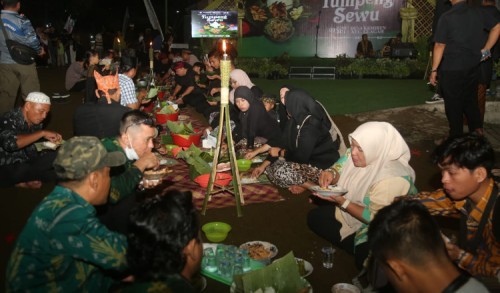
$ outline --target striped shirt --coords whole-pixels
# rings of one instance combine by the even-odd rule
[[[482,234],[482,240],[479,244],[475,253],[472,253],[461,249],[460,257],[456,261],[460,267],[475,276],[483,276],[496,277],[500,272],[500,242],[495,239],[500,239],[500,234],[495,232],[493,225],[494,221],[493,217],[495,208],[490,212]],[[424,204],[432,215],[458,217],[462,214],[467,215],[467,240],[473,239],[477,230],[486,205],[491,195],[494,184],[500,184],[490,179],[489,187],[477,205],[473,206],[469,214],[465,209],[466,200],[458,201],[454,201],[448,197],[442,189],[432,192],[422,192],[416,195],[419,201]],[[497,194],[492,196],[498,196]]]
[[[119,83],[121,95],[121,105],[126,106],[130,104],[133,104],[138,103],[137,97],[136,96],[136,92],[135,85],[132,79],[127,76],[123,74],[119,74]]]

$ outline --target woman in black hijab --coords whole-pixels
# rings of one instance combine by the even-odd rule
[[[339,159],[339,146],[342,153],[345,149],[341,134],[321,104],[315,100],[306,92],[300,89],[295,89],[285,86],[280,89],[281,102],[285,105],[289,118],[280,142],[279,148],[272,148],[268,157],[265,162],[254,170],[253,176],[257,176],[265,171],[271,181],[278,186],[287,188],[294,193],[301,193],[310,182],[317,182],[320,170],[330,168]],[[279,156],[283,160],[278,160]]]
[[[255,137],[261,137],[266,139],[266,143],[274,145],[278,143],[279,138],[281,134],[280,128],[278,122],[271,117],[267,112],[262,102],[254,97],[253,93],[247,86],[239,86],[235,91],[234,95],[235,99],[235,104],[240,110],[239,118],[241,125],[241,138],[247,138],[247,148],[253,149]]]

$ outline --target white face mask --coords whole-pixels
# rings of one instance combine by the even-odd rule
[[[129,145],[124,149],[127,158],[134,161],[139,159],[139,157],[134,148],[132,147],[131,142],[130,136],[127,134],[128,139],[129,143]]]

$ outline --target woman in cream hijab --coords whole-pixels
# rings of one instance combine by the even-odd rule
[[[232,105],[233,103],[234,105],[234,93],[237,88],[241,86],[245,86],[249,88],[252,92],[253,93],[255,98],[258,100],[262,97],[263,93],[261,89],[253,84],[249,77],[248,77],[247,73],[240,69],[235,69],[231,71],[230,76],[230,81],[232,90],[230,91],[229,95],[229,99]]]
[[[328,205],[321,206],[309,212],[308,217],[308,225],[315,233],[347,251],[355,255],[356,266],[361,269],[369,251],[367,240],[368,224],[375,215],[377,211],[393,202],[395,197],[415,193],[414,183],[415,173],[408,163],[410,159],[410,150],[403,138],[391,124],[384,122],[367,122],[358,127],[349,137],[351,148],[333,167],[321,173],[319,180],[320,186],[325,187],[331,184],[336,184],[348,190],[344,196],[334,196],[326,197],[314,194],[319,197],[335,204],[334,206]]]

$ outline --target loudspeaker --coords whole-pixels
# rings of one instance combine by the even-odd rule
[[[413,44],[411,43],[402,43],[392,48],[391,53],[391,57],[396,58],[417,58],[418,51],[415,49]]]

